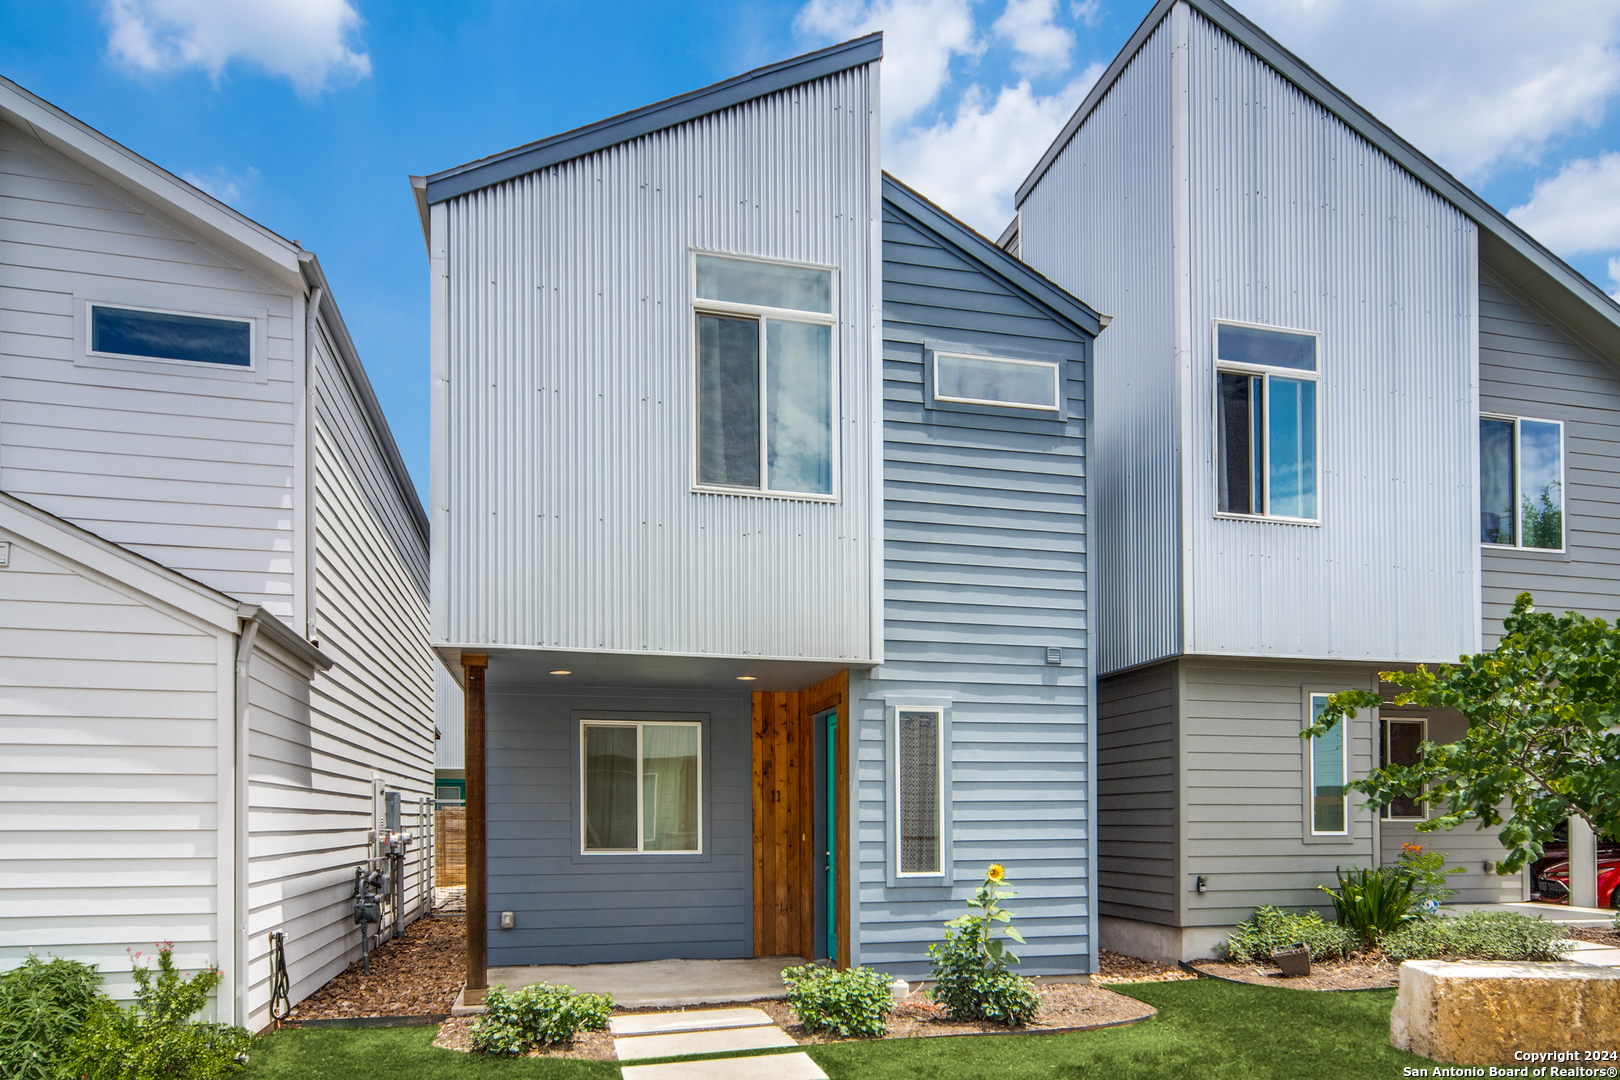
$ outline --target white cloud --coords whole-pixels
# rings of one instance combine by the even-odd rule
[[[370,75],[370,55],[350,47],[349,41],[362,21],[349,0],[107,0],[105,17],[110,29],[109,52],[115,59],[138,70],[159,73],[199,68],[217,80],[228,64],[238,59],[290,80],[302,96],[313,96],[334,83],[352,83]]]
[[[1620,91],[1620,5],[1611,0],[1565,0],[1528,6],[1515,0],[1238,0],[1243,12],[1429,156],[1466,180],[1481,180],[1500,161],[1536,162],[1554,137],[1600,124],[1608,100]]]
[[[250,168],[244,173],[234,173],[223,167],[217,167],[207,174],[188,172],[181,175],[184,181],[222,202],[236,206],[244,193],[259,177],[258,169]]]
[[[1071,14],[1088,27],[1095,27],[1100,23],[1102,16],[1100,0],[1076,0],[1071,6]]]
[[[1060,92],[1045,97],[1033,93],[1028,81],[1002,88],[992,101],[980,86],[971,86],[963,95],[952,118],[943,119],[931,127],[911,130],[885,149],[885,163],[891,172],[978,230],[994,238],[1012,217],[1015,190],[1102,72],[1105,65],[1096,62]]]
[[[1563,256],[1620,249],[1620,152],[1609,152],[1596,157],[1571,160],[1554,176],[1537,182],[1528,202],[1509,211],[1508,216],[1542,242]],[[1616,263],[1610,262],[1611,274]]]
[[[1017,65],[1024,74],[1033,76],[1050,72],[1059,72],[1068,68],[1075,37],[1072,31],[1053,22],[1058,0],[1008,0],[1005,10],[992,26],[993,33],[1009,42],[1021,55]]]
[[[799,11],[794,28],[804,36],[840,40],[884,30],[883,92],[882,107],[885,129],[897,129],[935,101],[949,80],[951,59],[956,56],[979,56],[985,48],[976,31],[970,0],[879,0],[869,5],[857,0],[811,0]]]

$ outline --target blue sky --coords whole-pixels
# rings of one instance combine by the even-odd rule
[[[320,256],[418,487],[425,491],[427,468],[427,263],[406,175],[436,171],[874,29],[885,30],[885,166],[985,232],[997,233],[1011,215],[1011,194],[1064,119],[1151,6],[1148,0],[850,0],[682,4],[548,2],[390,3],[350,0],[0,0],[0,72]],[[1531,20],[1519,0],[1237,0],[1239,9],[1608,291],[1620,290],[1620,5],[1608,0],[1569,0],[1538,6]]]

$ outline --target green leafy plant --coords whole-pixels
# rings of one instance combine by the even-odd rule
[[[1339,924],[1353,932],[1365,945],[1375,945],[1384,936],[1418,917],[1413,911],[1415,882],[1411,877],[1389,868],[1336,870],[1339,886],[1336,890],[1319,884],[1318,889],[1327,893],[1331,898]]]
[[[1261,906],[1227,937],[1226,950],[1228,958],[1241,962],[1270,962],[1274,950],[1289,948],[1304,941],[1314,962],[1342,958],[1354,950],[1357,943],[1355,936],[1344,927],[1326,921],[1315,911],[1300,913],[1287,912],[1273,906]]]
[[[101,979],[94,966],[59,958],[44,961],[32,954],[20,966],[0,975],[0,1075],[11,1080],[48,1080],[57,1076],[77,1034],[101,997],[98,987]]]
[[[1446,917],[1412,922],[1386,937],[1382,944],[1387,958],[1397,962],[1412,959],[1467,959],[1513,961],[1548,961],[1560,959],[1569,946],[1560,943],[1566,932],[1557,924],[1538,917],[1514,912],[1472,912],[1459,917]]]
[[[245,1066],[252,1037],[244,1028],[189,1019],[202,1009],[223,976],[217,967],[206,967],[187,979],[174,964],[171,943],[160,943],[156,974],[134,954],[132,964],[137,996],[133,1008],[126,1009],[102,998],[92,1010],[73,1045],[70,1061],[72,1075],[88,1080],[213,1080],[233,1074]]]
[[[1008,971],[1006,965],[1020,962],[1006,947],[1007,938],[1023,945],[1024,937],[1010,925],[1013,914],[1000,906],[1000,900],[1017,894],[1002,888],[1005,872],[1000,864],[992,864],[969,906],[974,910],[947,922],[945,941],[930,946],[931,969],[936,985],[932,995],[952,1019],[971,1021],[983,1020],[1019,1027],[1033,1019],[1040,1005],[1032,981]],[[994,936],[998,929],[1006,938]]]
[[[1561,617],[1535,611],[1530,594],[1523,593],[1503,622],[1504,636],[1494,651],[1460,658],[1457,664],[1379,673],[1383,681],[1407,688],[1393,704],[1459,710],[1470,724],[1462,739],[1448,744],[1423,743],[1416,766],[1387,765],[1350,784],[1376,810],[1402,797],[1443,804],[1447,812],[1415,826],[1420,833],[1453,828],[1467,821],[1502,827],[1497,836],[1507,853],[1497,862],[1497,874],[1513,874],[1543,854],[1543,843],[1560,821],[1579,815],[1599,834],[1620,835],[1620,710],[1620,628],[1570,611]],[[1305,737],[1319,737],[1337,723],[1384,702],[1373,691],[1347,691],[1332,695],[1318,722],[1304,731]],[[1500,809],[1506,803],[1512,809],[1505,822]]]
[[[567,986],[541,983],[510,993],[498,984],[487,991],[484,1001],[485,1011],[468,1034],[473,1047],[484,1054],[517,1055],[540,1046],[572,1041],[580,1030],[599,1031],[606,1026],[613,1007],[611,995],[580,993]]]
[[[845,1037],[882,1037],[887,1031],[886,1021],[893,1008],[891,981],[887,975],[862,967],[841,971],[823,965],[807,964],[783,970],[782,977],[788,989],[787,1001],[809,1032],[831,1031]]]
[[[1445,868],[1446,853],[1434,848],[1425,848],[1420,844],[1403,843],[1399,864],[1395,867],[1395,871],[1412,881],[1414,902],[1419,904],[1428,899],[1440,905],[1456,895],[1457,890],[1447,887],[1450,876],[1466,872],[1463,867]]]

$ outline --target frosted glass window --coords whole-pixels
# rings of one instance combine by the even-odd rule
[[[586,722],[582,724],[582,757],[583,849],[587,852],[698,852],[701,847],[701,728],[699,724],[679,722]]]
[[[1060,396],[1059,382],[1060,366],[1054,363],[940,353],[934,353],[935,400],[1058,411]]]
[[[1311,804],[1311,832],[1318,835],[1345,835],[1347,831],[1347,802],[1345,745],[1344,736],[1346,721],[1342,720],[1322,736],[1307,740],[1310,748]],[[1328,703],[1328,695],[1311,695],[1313,723],[1319,720]]]
[[[90,309],[89,351],[101,354],[248,368],[253,366],[252,344],[253,326],[252,320],[189,315],[91,304]]]
[[[904,874],[937,874],[941,872],[941,840],[940,743],[941,713],[936,710],[901,710],[898,714],[897,763],[898,795],[899,873]]]
[[[1486,544],[1559,551],[1565,544],[1563,426],[1560,422],[1520,418],[1480,417],[1480,445],[1481,541]]]
[[[770,262],[705,255],[696,255],[696,294],[699,299],[759,307],[766,307],[828,314],[832,313],[832,276],[830,271]]]
[[[1216,405],[1217,509],[1220,513],[1315,521],[1319,519],[1319,453],[1316,336],[1217,323]]]

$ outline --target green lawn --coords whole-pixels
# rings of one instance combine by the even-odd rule
[[[1201,980],[1112,987],[1159,1008],[1157,1018],[1131,1027],[1065,1035],[921,1039],[812,1047],[808,1051],[833,1080],[896,1080],[900,1078],[1012,1080],[1191,1076],[1203,1080],[1363,1080],[1401,1077],[1403,1065],[1433,1065],[1425,1059],[1393,1050],[1388,1043],[1388,1019],[1395,991],[1320,993]],[[256,1080],[355,1080],[366,1075],[401,1080],[476,1078],[584,1080],[619,1076],[616,1064],[559,1061],[486,1059],[432,1048],[433,1028],[289,1030],[262,1040],[244,1077]]]

